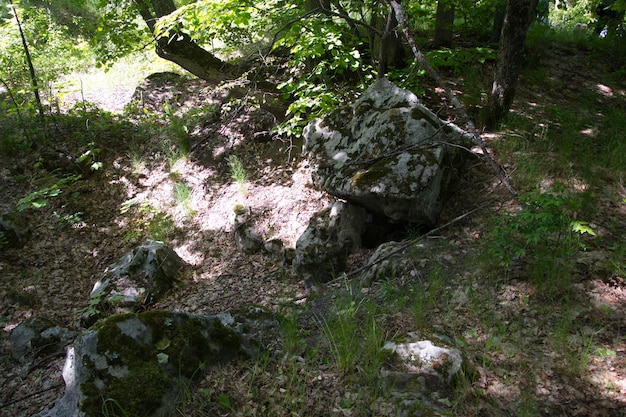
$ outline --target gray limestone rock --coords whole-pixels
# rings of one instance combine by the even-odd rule
[[[73,342],[78,333],[58,326],[45,317],[37,316],[30,318],[13,329],[9,337],[9,341],[13,344],[12,356],[15,360],[24,361],[39,356],[62,352],[66,346]]]
[[[335,275],[345,270],[348,255],[361,246],[361,238],[365,230],[367,218],[367,213],[363,208],[344,202],[336,201],[323,210],[313,215],[307,228],[296,242],[296,251],[294,263],[299,271],[314,281],[321,282],[326,282],[333,279]]]
[[[399,88],[385,78],[376,82],[353,104],[338,108],[322,119],[318,119],[306,126],[304,152],[312,161],[314,181],[324,190],[337,197],[361,206],[372,212],[382,214],[393,220],[431,225],[436,223],[451,187],[458,175],[462,152],[456,144],[463,142],[464,132],[456,126],[442,121],[421,103],[413,93]]]
[[[383,369],[381,373],[384,385],[389,390],[391,400],[394,404],[397,416],[406,417],[417,415],[427,415],[440,416],[447,415],[451,412],[450,407],[454,397],[454,382],[463,375],[467,367],[460,351],[454,348],[435,345],[431,340],[421,340],[417,334],[409,334],[408,338],[400,343],[387,342],[382,349],[392,352],[397,355],[401,365],[391,370]]]
[[[150,305],[162,298],[166,292],[172,288],[185,264],[179,256],[170,248],[161,242],[147,241],[132,251],[127,253],[117,262],[108,267],[103,276],[95,284],[90,295],[89,305],[82,317],[82,322],[87,328],[91,325],[106,312],[112,313],[135,312],[146,306]]]

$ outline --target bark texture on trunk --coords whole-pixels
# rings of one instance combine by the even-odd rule
[[[507,0],[500,0],[495,7],[494,14],[494,18],[491,38],[490,40],[495,43],[500,41],[501,34],[505,16]]]
[[[405,54],[403,45],[397,32],[398,22],[393,10],[390,6],[387,16],[373,16],[371,26],[375,27],[382,36],[374,32],[370,33],[370,43],[373,55],[378,57],[378,78],[384,77],[387,73],[390,67],[402,68],[404,64]]]
[[[439,0],[437,6],[436,12],[435,33],[433,45],[436,47],[449,47],[452,45],[453,37],[454,15],[455,9],[454,5],[448,0]]]
[[[508,114],[514,98],[519,75],[524,62],[525,39],[527,31],[533,19],[538,0],[509,0],[506,11],[498,55],[494,80],[491,93],[486,106],[483,110],[483,124],[490,129],[496,127],[504,118]]]

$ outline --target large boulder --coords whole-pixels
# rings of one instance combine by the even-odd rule
[[[414,260],[407,256],[408,246],[402,242],[391,241],[379,245],[369,259],[367,264],[371,266],[362,272],[360,276],[363,285],[368,286],[377,281],[383,281],[407,274],[415,270],[415,265]],[[411,249],[418,249],[424,245],[421,244],[414,244]]]
[[[383,214],[393,220],[430,225],[436,223],[452,184],[457,177],[461,151],[457,145],[463,141],[463,131],[455,125],[444,122],[419,102],[418,98],[411,92],[401,89],[386,79],[376,81],[354,104],[338,108],[323,118],[312,122],[304,128],[304,152],[312,161],[314,181],[325,191],[335,196],[366,208],[372,212]]]
[[[215,316],[206,316],[155,310],[139,313],[132,313],[113,316],[101,321],[91,329],[85,332],[69,350],[63,372],[66,388],[64,396],[49,410],[42,411],[36,417],[82,417],[101,416],[108,403],[113,415],[123,409],[124,414],[155,417],[175,415],[176,400],[180,396],[182,387],[187,386],[194,378],[201,377],[203,367],[213,367],[230,361],[257,356],[261,347],[244,333],[252,326],[261,326],[268,321],[275,321],[273,315],[265,310],[252,308],[243,312],[227,313]]]
[[[125,254],[114,264],[108,267],[103,276],[95,284],[90,295],[89,305],[82,317],[82,324],[88,327],[105,314],[136,312],[147,306],[151,305],[162,298],[166,292],[173,287],[185,263],[172,249],[161,242],[147,241],[135,249]]]
[[[298,271],[304,274],[308,279],[318,282],[328,282],[337,274],[345,270],[348,255],[361,246],[361,240],[366,228],[367,212],[362,208],[345,202],[335,201],[323,210],[314,214],[310,220],[307,228],[296,242],[295,258],[294,263]]]

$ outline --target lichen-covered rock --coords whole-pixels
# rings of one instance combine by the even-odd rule
[[[0,250],[5,247],[21,248],[30,238],[31,234],[31,230],[25,216],[20,213],[5,213],[0,215]]]
[[[457,169],[461,151],[450,143],[460,143],[463,137],[461,129],[449,123],[445,123],[423,105],[413,93],[399,88],[385,78],[376,82],[353,104],[336,109],[325,117],[308,124],[304,131],[305,144],[304,152],[312,160],[314,179],[324,190],[333,195],[395,220],[430,225],[435,225],[450,187],[458,175]]]
[[[307,228],[296,242],[296,254],[294,262],[298,270],[311,280],[319,282],[326,282],[333,279],[335,275],[345,270],[348,255],[361,246],[361,238],[366,228],[367,214],[363,208],[344,202],[335,201],[328,207],[321,211],[314,214],[310,220]]]
[[[13,344],[12,356],[15,360],[22,361],[43,355],[49,355],[55,353],[63,352],[66,346],[73,342],[78,333],[58,326],[45,317],[39,316],[35,316],[30,318],[13,329],[9,337],[9,341]]]
[[[410,270],[415,268],[414,262],[406,253],[408,249],[406,243],[393,241],[389,241],[380,245],[371,256],[367,263],[372,266],[361,272],[361,281],[363,285],[368,286],[377,281],[383,281],[408,273]],[[415,244],[412,248],[418,248],[422,246],[421,244]]]
[[[155,416],[168,416],[173,414],[181,388],[200,375],[201,368],[219,365],[234,360],[254,357],[260,350],[260,346],[241,333],[250,327],[250,323],[268,316],[262,311],[253,311],[246,313],[230,313],[217,316],[205,316],[154,310],[142,313],[116,315],[102,321],[85,333],[68,352],[63,374],[66,385],[66,393],[52,409],[39,413],[37,417],[83,417],[102,416],[103,401],[115,402],[126,415]]]
[[[132,251],[127,253],[117,262],[107,268],[103,277],[96,282],[90,295],[89,306],[82,317],[82,322],[87,328],[107,313],[135,312],[146,306],[150,305],[162,298],[166,292],[172,288],[185,264],[183,260],[170,248],[161,242],[147,241]]]
[[[389,391],[391,400],[394,404],[397,416],[431,415],[436,416],[450,415],[450,406],[454,397],[454,385],[456,380],[468,369],[459,350],[443,346],[438,346],[429,340],[420,340],[418,334],[409,334],[407,340],[400,343],[387,342],[382,349],[392,352],[398,356],[401,365],[393,370],[382,370],[383,383]]]
[[[264,240],[254,225],[252,216],[250,212],[243,210],[241,212],[236,212],[232,222],[233,234],[237,249],[242,253],[251,254],[259,252],[264,249]]]

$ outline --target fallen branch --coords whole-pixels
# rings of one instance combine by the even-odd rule
[[[479,146],[488,162],[501,182],[509,191],[514,196],[518,195],[515,189],[510,185],[502,168],[495,161],[488,151],[484,142],[463,106],[439,75],[432,67],[418,48],[413,38],[409,32],[403,8],[397,0],[388,0],[394,10],[397,19],[416,59],[425,70],[428,76],[444,89],[448,98],[455,108],[461,112],[462,117],[466,120],[466,124],[470,134],[471,139]]]

